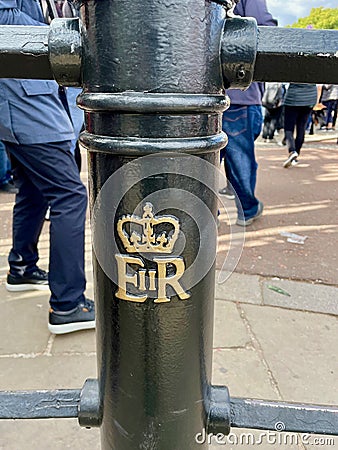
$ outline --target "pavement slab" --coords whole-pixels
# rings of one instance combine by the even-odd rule
[[[234,397],[242,397],[278,400],[278,395],[271,383],[269,375],[257,352],[252,348],[246,348],[244,349],[214,349],[213,358],[213,370],[212,383],[216,385],[226,385],[229,389],[230,395]]]
[[[0,421],[0,450],[63,450],[67,449],[72,450],[100,450],[100,433],[99,429],[86,429],[79,427],[77,419],[39,420],[20,420]]]
[[[213,347],[217,349],[228,348],[245,348],[251,344],[250,337],[242,320],[235,304],[230,302],[224,302],[216,300],[215,304],[214,321],[214,332]]]
[[[250,305],[241,305],[243,313],[260,348],[266,364],[273,376],[282,400],[309,403],[338,405],[338,374],[337,339],[338,317],[334,316],[295,311],[269,307],[254,307]]]
[[[45,293],[43,297],[37,297],[13,300],[5,302],[1,305],[1,316],[7,318],[2,324],[0,328],[0,355],[22,354],[33,353],[41,353],[45,350],[50,335],[46,325],[48,314],[48,297]],[[0,296],[4,289],[1,285],[0,290]]]
[[[233,272],[224,282],[222,276],[222,271],[216,271],[216,287],[215,298],[218,299],[257,304],[261,304],[263,300],[262,297],[262,289],[260,281],[260,277],[256,275],[244,274]]]
[[[33,389],[37,390],[46,389],[77,389],[81,388],[87,378],[97,378],[96,365],[96,356],[94,352],[84,354],[72,353],[68,352],[67,355],[56,355],[52,356],[47,354],[41,355],[26,355],[19,357],[15,356],[9,357],[0,357],[1,370],[0,375],[0,390],[29,390]]]
[[[263,286],[263,305],[279,306],[285,308],[329,314],[338,315],[338,286],[330,286],[306,282],[308,283],[274,278],[264,278],[262,282]]]

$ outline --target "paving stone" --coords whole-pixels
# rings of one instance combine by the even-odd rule
[[[87,330],[81,331],[75,333],[71,333],[63,335],[56,335],[53,344],[51,352],[54,355],[62,354],[67,353],[84,353],[95,352],[96,348],[95,331],[91,330]]]
[[[243,397],[267,399],[276,400],[278,397],[271,384],[268,375],[264,366],[257,354],[253,349],[215,349],[213,353],[213,366],[212,383],[216,385],[225,385],[229,387],[231,397]]]
[[[213,347],[219,348],[232,347],[244,347],[250,343],[250,338],[248,334],[235,304],[231,302],[218,301],[215,301],[214,328],[214,334]]]
[[[215,299],[228,300],[246,303],[261,304],[262,300],[260,281],[260,277],[253,275],[239,274],[234,271],[226,281],[221,283],[222,279],[222,275],[220,275],[220,271],[216,271],[216,282],[215,289],[216,287]]]
[[[82,387],[87,378],[96,378],[96,355],[90,355],[86,356],[72,355],[66,356],[58,355],[56,356],[40,356],[33,358],[0,358],[0,390],[60,389],[77,389]]]
[[[277,382],[284,400],[288,401],[329,404],[338,404],[338,369],[337,344],[338,318],[333,316],[288,310],[279,308],[267,307],[254,307],[250,305],[242,305],[253,331],[259,342],[267,362]]]
[[[38,299],[38,303],[45,301],[47,304],[50,296],[49,291],[34,291],[12,292],[8,292],[5,287],[7,273],[8,269],[6,265],[6,271],[3,276],[0,273],[0,305],[6,302],[34,298]]]
[[[0,329],[0,355],[38,353],[45,350],[50,334],[47,327],[48,315],[48,299],[41,297],[33,297],[23,299],[7,301],[1,304],[1,317],[2,323]]]
[[[263,303],[267,305],[279,306],[285,308],[302,310],[307,311],[319,312],[338,315],[338,287],[332,286],[308,283],[277,279],[265,279],[263,283]],[[284,291],[291,296],[284,295],[271,289],[271,287],[281,288]]]
[[[16,420],[0,421],[0,450],[63,450],[67,449],[76,450],[100,450],[100,432],[98,428],[89,429],[81,428],[78,424],[77,419],[58,419],[38,420]]]

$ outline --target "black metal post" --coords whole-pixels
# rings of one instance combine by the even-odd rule
[[[186,198],[182,191],[198,197],[215,217],[217,211],[216,198],[200,181],[178,174],[186,154],[194,154],[207,163],[218,165],[218,150],[227,143],[221,129],[221,114],[227,104],[223,94],[219,55],[219,44],[223,26],[222,7],[208,2],[191,0],[157,1],[83,1],[80,12],[83,25],[83,92],[78,103],[86,112],[86,130],[80,141],[89,151],[89,167],[94,247],[95,297],[97,304],[98,373],[103,410],[101,433],[103,449],[200,449],[204,447],[196,443],[195,436],[206,425],[211,371],[214,283],[214,267],[194,286],[187,290],[179,280],[172,291],[163,286],[163,280],[173,272],[181,275],[193,263],[199,250],[200,238],[196,224],[184,211]],[[148,241],[150,248],[128,248],[132,238],[127,222],[140,223],[143,214],[153,215],[144,201],[149,196],[153,198],[154,221],[160,220],[164,228],[170,217],[174,228],[184,234],[188,244],[174,261],[175,248],[160,252]],[[120,198],[120,194],[129,181],[129,176],[115,183],[113,175],[132,161],[130,176],[137,173],[140,180]],[[151,154],[163,156],[162,170],[141,179],[148,167],[140,157]],[[191,207],[196,216],[202,214],[197,200]],[[166,173],[171,160],[176,173]],[[100,259],[100,248],[103,244],[106,255]],[[155,240],[161,235],[154,224]],[[102,229],[94,231],[101,219]],[[117,273],[119,288],[113,276]],[[216,178],[210,182],[216,188]],[[111,244],[115,235],[116,247]],[[176,151],[173,157],[166,153]]]

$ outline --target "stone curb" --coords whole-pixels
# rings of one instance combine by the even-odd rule
[[[220,271],[216,271],[216,275],[215,298],[220,300],[269,306],[275,306],[287,309],[329,314],[338,316],[338,287],[329,285],[317,284],[314,283],[254,275],[242,274],[234,272],[225,282],[220,283],[219,279]]]

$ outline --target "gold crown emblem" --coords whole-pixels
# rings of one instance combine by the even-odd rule
[[[117,223],[117,231],[125,248],[129,253],[142,252],[150,252],[171,253],[178,237],[179,229],[179,222],[174,216],[153,216],[153,205],[147,202],[143,208],[143,213],[142,217],[131,215],[122,216]],[[165,231],[158,230],[165,227]],[[139,232],[131,228],[138,228]],[[129,223],[129,233],[127,229]]]

